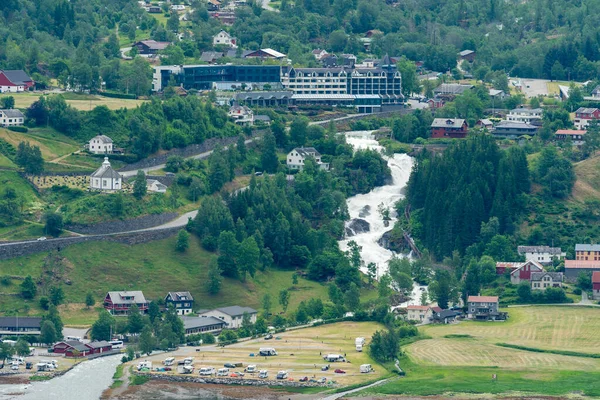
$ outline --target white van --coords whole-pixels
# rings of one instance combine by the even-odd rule
[[[371,365],[369,364],[364,364],[360,366],[360,372],[363,373],[368,373],[373,371],[373,369]]]
[[[175,358],[173,357],[167,357],[163,362],[164,365],[167,366],[172,366],[174,364]]]
[[[277,356],[277,353],[275,349],[273,348],[260,348],[259,351],[259,355],[262,356]]]
[[[328,354],[324,356],[323,355],[324,360],[330,362],[344,362],[345,360],[344,356],[343,356],[339,354]]]
[[[195,368],[191,365],[185,365],[184,364],[182,373],[185,374],[189,374],[193,373],[194,369]]]
[[[183,360],[185,366],[186,365],[191,365],[193,363],[194,359],[193,357],[188,357]]]
[[[246,369],[246,372],[249,373],[254,373],[258,370],[257,369],[256,365],[248,365]]]
[[[210,376],[215,374],[215,368],[211,367],[204,367],[200,369],[199,374],[202,376]]]
[[[12,362],[13,366],[15,364],[20,365],[24,364],[24,358],[22,357],[17,356],[13,356],[12,358]]]
[[[283,370],[277,373],[276,379],[287,379],[288,375],[287,371]]]
[[[261,379],[267,379],[268,377],[268,370],[261,370],[259,373],[258,377]]]
[[[228,376],[229,374],[229,368],[222,368],[218,370],[217,375],[218,376]]]

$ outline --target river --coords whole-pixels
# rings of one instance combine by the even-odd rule
[[[33,382],[29,384],[4,385],[0,385],[0,399],[39,400],[53,400],[57,399],[66,400],[98,400],[103,392],[112,384],[114,375],[116,368],[120,363],[121,355],[115,355],[82,362],[63,375],[48,381]]]
[[[365,266],[371,263],[375,263],[377,267],[377,279],[388,271],[388,261],[394,256],[393,252],[382,247],[377,242],[385,232],[392,229],[396,216],[393,210],[396,202],[404,198],[404,192],[409,179],[413,164],[413,159],[405,154],[395,154],[391,157],[385,157],[391,172],[392,178],[390,184],[375,188],[370,193],[356,195],[347,199],[347,205],[351,220],[357,218],[363,219],[369,223],[370,227],[368,232],[358,233],[339,242],[341,250],[346,251],[348,247],[348,242],[353,240],[362,248],[361,256]],[[374,138],[371,131],[351,131],[344,133],[347,141],[355,150],[362,149],[384,150]],[[404,303],[403,306],[410,304],[420,304],[421,291],[426,289],[415,284],[413,289],[412,298],[408,303]],[[378,210],[380,204],[391,211],[392,220],[387,228]],[[360,270],[366,273],[366,266]]]

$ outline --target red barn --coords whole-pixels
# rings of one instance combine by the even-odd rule
[[[500,275],[504,274],[506,270],[510,270],[510,279],[513,284],[518,284],[522,281],[531,281],[531,272],[543,272],[543,266],[539,263],[535,261],[529,261],[525,262],[496,262],[496,273]]]
[[[85,345],[91,352],[91,354],[99,354],[104,353],[108,351],[112,351],[112,344],[106,341],[95,341],[85,344]]]
[[[81,342],[79,341],[64,341],[56,343],[53,347],[53,353],[64,354],[68,357],[81,356],[86,356],[92,354],[92,350]]]
[[[29,77],[25,71],[21,70],[0,70],[0,93],[13,92],[11,93],[20,92],[27,90],[35,84],[32,78]]]
[[[432,130],[431,138],[466,138],[468,131],[468,125],[465,119],[453,119],[435,118],[431,126]]]
[[[593,295],[592,295],[594,300],[600,300],[600,271],[594,271],[592,275],[592,280],[593,292],[592,290]]]

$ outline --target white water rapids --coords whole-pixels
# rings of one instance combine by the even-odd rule
[[[409,179],[413,164],[413,159],[405,154],[395,154],[391,157],[384,156],[391,171],[392,181],[389,185],[377,187],[368,193],[355,195],[347,200],[347,205],[351,220],[358,218],[365,220],[369,223],[371,229],[367,232],[359,233],[340,241],[340,248],[345,252],[348,248],[348,242],[355,241],[361,248],[361,255],[364,265],[361,271],[366,273],[366,264],[375,263],[377,267],[377,280],[388,271],[388,261],[394,256],[393,252],[382,247],[377,242],[384,233],[392,229],[396,216],[394,210],[395,203],[405,197],[404,192]],[[380,151],[384,150],[374,138],[371,131],[353,131],[345,133],[347,142],[352,145],[355,150],[362,149],[370,149]],[[386,227],[378,210],[380,204],[389,209],[392,217],[388,227]],[[407,303],[403,303],[402,307],[408,304],[420,304],[420,299],[422,288],[415,284],[412,295],[412,299]],[[364,209],[369,206],[368,214]]]

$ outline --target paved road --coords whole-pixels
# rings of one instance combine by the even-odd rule
[[[372,384],[368,385],[355,389],[350,390],[332,395],[327,397],[322,398],[321,400],[335,400],[345,396],[349,394],[361,391],[368,388],[382,384],[390,380],[392,378],[387,378],[389,379],[384,379],[376,382]]]
[[[132,60],[132,57],[126,55],[126,53],[130,51],[133,48],[131,47],[124,47],[126,48],[121,48],[120,51],[122,59],[128,60]]]

